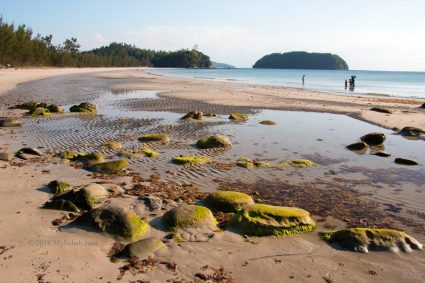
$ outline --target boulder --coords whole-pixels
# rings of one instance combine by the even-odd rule
[[[403,127],[399,132],[400,135],[405,136],[418,137],[416,136],[424,135],[425,133],[425,131],[419,128],[413,127]]]
[[[139,150],[145,155],[145,156],[153,158],[157,157],[160,154],[154,150],[146,148],[143,148]]]
[[[248,169],[251,169],[255,167],[255,168],[270,167],[270,165],[269,163],[257,160],[255,160],[247,158],[239,158],[236,163],[237,166],[240,167]]]
[[[149,224],[144,221],[140,218],[132,211],[124,207],[112,205],[104,205],[87,212],[75,220],[72,224],[83,225],[89,225],[97,230],[104,232],[116,237],[131,241],[135,240],[145,235],[149,228]]]
[[[90,166],[90,171],[101,173],[110,174],[115,174],[120,172],[125,169],[128,165],[128,161],[126,160],[116,160],[112,161],[99,163],[96,163]]]
[[[63,113],[64,111],[64,110],[60,105],[52,104],[48,106],[47,109],[52,113]]]
[[[149,255],[161,249],[166,248],[166,245],[158,238],[154,237],[150,237],[145,239],[139,240],[126,245],[124,249],[117,255],[119,256],[123,256],[132,257],[145,258]]]
[[[364,142],[357,142],[346,146],[347,149],[352,150],[363,150],[367,148],[369,146]]]
[[[104,162],[104,158],[102,153],[96,152],[92,153],[84,154],[78,154],[77,158],[74,159],[75,161],[80,162],[86,165],[90,166],[94,164]]]
[[[70,108],[70,112],[91,113],[96,115],[97,109],[96,105],[92,103],[84,102],[79,105],[75,105]]]
[[[18,127],[22,126],[22,122],[18,119],[13,117],[7,117],[5,118],[1,118],[0,121],[0,127]]]
[[[103,144],[101,148],[103,150],[115,150],[120,149],[122,148],[122,144],[118,142],[114,141],[108,141],[104,143]]]
[[[284,236],[304,232],[312,231],[315,227],[315,222],[310,216],[309,212],[299,208],[291,207],[274,206],[263,204],[254,204],[245,207],[234,216],[228,224],[244,235],[261,236],[267,236],[271,235],[278,236]]]
[[[142,142],[159,142],[164,143],[164,144],[169,142],[170,140],[169,136],[165,134],[147,134],[138,138],[139,141]]]
[[[60,199],[56,199],[58,200],[53,200],[46,202],[43,206],[43,208],[47,209],[62,210],[74,212],[80,212],[80,210],[75,204],[68,200]]]
[[[203,116],[203,112],[193,111],[188,113],[182,117],[181,118],[181,119],[185,119],[185,120],[187,119],[202,120],[204,115]]]
[[[263,125],[276,125],[277,123],[276,121],[270,120],[265,120],[258,122]]]
[[[401,251],[406,252],[410,252],[414,249],[422,250],[422,245],[417,240],[405,233],[400,231],[387,229],[357,228],[350,228],[337,231],[332,233],[328,233],[324,238],[329,242],[338,244],[343,247],[357,252],[366,253],[370,251],[382,251],[397,252]]]
[[[246,120],[250,117],[249,116],[248,114],[237,113],[233,113],[229,115],[229,119],[232,120]]]
[[[380,157],[390,157],[391,155],[391,154],[385,151],[375,151],[377,152],[373,152],[372,154]]]
[[[144,202],[145,206],[147,206],[149,210],[153,211],[154,210],[161,209],[162,207],[162,203],[163,203],[161,198],[151,195],[145,195],[147,196],[142,196],[138,199],[140,199]]]
[[[60,158],[64,159],[73,160],[79,157],[80,155],[77,151],[73,150],[67,150],[69,151],[64,151],[59,154]],[[82,156],[85,154],[81,155]]]
[[[395,110],[394,109],[384,108],[378,107],[374,107],[369,110],[382,113],[391,114],[395,112]]]
[[[36,107],[38,108],[34,108],[27,113],[33,116],[48,116],[50,115],[50,111],[48,109],[41,107]]]
[[[232,146],[232,144],[230,140],[226,137],[222,135],[212,135],[214,136],[204,137],[197,141],[197,147],[202,149],[219,148],[227,148]]]
[[[361,141],[362,141],[369,145],[380,145],[384,143],[386,139],[386,138],[385,134],[381,133],[370,133],[361,137]]]
[[[13,157],[11,153],[7,152],[0,152],[0,160],[3,161],[10,161],[12,158]]]
[[[174,164],[183,165],[202,165],[211,162],[211,158],[207,156],[177,156],[172,159],[172,161]]]
[[[217,222],[212,213],[208,208],[202,206],[182,204],[181,206],[172,209],[168,211],[163,215],[162,220],[165,225],[172,230],[184,229],[189,228],[207,228],[216,229]]]
[[[408,159],[402,158],[397,158],[393,161],[396,163],[402,165],[407,165],[411,166],[418,165],[418,163],[416,161]]]
[[[61,194],[71,189],[71,185],[65,182],[57,180],[53,180],[55,181],[51,181],[47,186],[52,190],[50,191],[54,194]]]
[[[52,200],[65,200],[69,201],[75,205],[82,210],[87,210],[92,209],[102,204],[107,200],[109,195],[107,190],[102,186],[98,184],[91,184],[81,189],[72,189],[64,193],[54,196]]]
[[[117,153],[117,157],[118,156],[122,158],[132,159],[136,159],[138,157],[133,153],[128,151],[122,150]]]
[[[232,212],[237,212],[244,208],[244,207],[255,203],[251,196],[240,192],[230,191],[219,191],[210,194],[205,198],[204,202],[207,207],[214,211],[219,211],[227,213]]]

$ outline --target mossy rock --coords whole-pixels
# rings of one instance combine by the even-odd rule
[[[91,166],[90,165],[90,170],[94,172],[109,174],[115,174],[120,172],[125,169],[128,165],[128,161],[126,160],[116,160],[112,161],[99,163],[96,163]]]
[[[184,204],[180,206],[172,209],[168,211],[163,215],[162,220],[165,225],[172,230],[184,229],[189,228],[203,228],[207,227],[209,228],[216,229],[217,222],[212,213],[211,210],[205,207],[196,205],[190,205]]]
[[[48,106],[47,109],[52,113],[63,113],[64,111],[64,110],[60,105],[52,104]]]
[[[140,218],[132,211],[125,207],[110,205],[105,205],[89,211],[88,211],[73,222],[74,224],[81,225],[88,225],[102,232],[105,232],[113,236],[124,239],[128,241],[132,241],[140,238],[148,232],[149,228],[149,224],[144,221]]]
[[[397,158],[393,161],[397,164],[411,166],[419,165],[418,164],[416,161],[408,159],[402,158]]]
[[[252,197],[246,194],[240,192],[230,191],[219,191],[210,194],[206,197],[204,201],[206,206],[210,208],[211,210],[216,211],[227,212],[225,213],[233,212],[237,212],[244,208],[245,206],[249,205],[254,204]]]
[[[141,151],[145,156],[153,158],[157,157],[160,154],[154,150],[146,148],[142,148],[144,149],[141,149]]]
[[[104,143],[103,144],[101,148],[103,150],[117,150],[122,148],[122,144],[118,142],[114,141],[108,141]]]
[[[71,189],[71,185],[65,182],[57,180],[56,180],[49,182],[48,186],[53,194],[61,194]]]
[[[75,205],[82,210],[87,210],[92,209],[104,203],[107,199],[109,195],[107,189],[102,186],[98,184],[91,184],[80,189],[72,189],[64,193],[54,196],[52,200],[66,200],[71,202]]]
[[[83,154],[79,154],[77,158],[75,160],[84,164],[90,166],[94,164],[100,163],[104,162],[104,158],[102,153],[98,152],[92,152],[94,153]]]
[[[136,159],[136,154],[133,153],[128,151],[120,151],[117,153],[117,157],[118,156],[122,158],[132,159]]]
[[[381,133],[370,133],[361,137],[361,141],[362,141],[369,145],[380,145],[384,143],[386,139],[386,138],[385,134]]]
[[[232,144],[230,140],[226,137],[222,135],[212,135],[214,136],[204,137],[202,138],[197,141],[197,147],[202,149],[221,148],[228,148],[232,146]]]
[[[315,166],[317,166],[317,164],[312,161],[308,160],[300,159],[296,159],[298,160],[293,160],[286,162],[282,162],[277,165],[277,167],[290,167],[301,168],[305,168]]]
[[[250,117],[249,116],[248,114],[236,113],[232,113],[231,115],[230,113],[229,119],[232,120],[246,120]]]
[[[7,117],[5,118],[1,118],[0,121],[0,127],[18,127],[22,126],[22,122],[18,119],[13,117]]]
[[[207,156],[177,156],[172,159],[172,161],[174,164],[183,165],[202,165],[211,162],[211,158]]]
[[[257,160],[255,160],[247,158],[241,158],[237,160],[236,164],[238,167],[247,168],[245,169],[259,168],[270,167],[270,165],[269,163]]]
[[[70,112],[88,113],[95,114],[96,114],[97,110],[97,109],[96,105],[92,103],[85,102],[78,105],[75,105],[70,108]]]
[[[289,207],[274,206],[263,204],[254,204],[245,207],[233,217],[229,223],[229,225],[244,235],[261,236],[267,236],[271,235],[276,236],[284,236],[304,232],[311,232],[315,227],[315,222],[310,216],[309,212],[299,208]]]
[[[75,212],[80,212],[80,209],[73,203],[71,201],[62,199],[57,199],[59,200],[53,200],[46,202],[43,206],[43,208],[47,209],[60,210]]]
[[[386,229],[358,228],[349,228],[330,233],[325,234],[323,238],[327,240],[330,243],[336,243],[343,247],[357,252],[366,253],[370,251],[382,251],[397,252],[401,251],[406,252],[410,252],[414,249],[422,249],[422,244],[412,237],[401,231]]]
[[[38,107],[42,107],[45,105],[42,103],[40,103],[32,101],[30,102],[25,102],[21,104],[19,104],[12,108],[19,109],[28,110],[32,110]]]
[[[63,159],[73,160],[79,157],[80,155],[77,151],[73,150],[66,150],[68,151],[64,151],[59,154],[60,158]]]
[[[364,142],[357,142],[346,146],[347,149],[356,151],[357,150],[363,150],[367,148],[369,146]]]
[[[258,122],[263,125],[276,125],[277,123],[276,121],[270,120],[265,120]]]
[[[48,116],[50,115],[50,111],[48,109],[41,107],[36,107],[38,108],[34,108],[27,113],[33,116]]]
[[[153,237],[152,237],[140,240],[130,243],[126,245],[122,252],[120,252],[119,256],[136,257],[140,258],[144,258],[153,253],[161,249],[166,248],[166,246],[159,238]]]
[[[170,140],[169,136],[165,134],[147,134],[138,138],[139,141],[142,142],[155,142],[168,143]]]
[[[204,115],[203,116],[203,112],[195,111],[194,111],[187,113],[187,114],[180,118],[181,119],[188,120],[186,119],[202,120]]]

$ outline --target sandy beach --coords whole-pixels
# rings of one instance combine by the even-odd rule
[[[425,130],[425,110],[420,108],[424,100],[330,94],[298,89],[207,80],[165,77],[149,74],[149,68],[41,69],[0,70],[0,117],[15,117],[22,121],[22,127],[0,127],[0,152],[8,153],[10,160],[0,161],[0,256],[0,275],[7,282],[293,282],[425,282],[425,252],[421,250],[405,253],[375,252],[359,253],[329,245],[319,237],[318,232],[354,227],[372,227],[402,230],[425,244],[425,157],[423,153],[424,140],[410,140],[398,135],[398,130],[408,126]],[[196,204],[220,187],[249,194],[257,202],[275,205],[300,207],[310,212],[317,225],[314,231],[283,237],[257,237],[245,236],[228,229],[190,231],[173,238],[160,220],[165,212],[184,203]],[[124,244],[131,242],[72,223],[79,213],[40,208],[54,196],[46,185],[53,180],[62,180],[76,187],[97,183],[105,187],[119,187],[119,194],[109,195],[105,204],[128,207],[152,227],[142,238],[155,237],[161,239],[165,247],[149,254],[153,260],[130,266],[127,259],[111,255],[111,249],[117,242]],[[124,150],[136,155],[128,159],[129,165],[124,171],[113,175],[95,173],[74,162],[58,157],[62,152],[72,149],[87,152],[102,152],[106,161],[124,159],[120,154],[121,149],[101,148],[105,141],[118,141]],[[388,158],[376,157],[374,148],[359,154],[348,151],[344,145],[357,141],[362,134],[378,131],[385,133],[387,140],[383,149],[393,154]],[[253,158],[272,164],[295,159],[309,159],[316,165],[308,168],[274,167],[247,169],[236,166],[237,158]],[[26,115],[26,110],[9,108],[29,100],[63,105],[65,112],[44,117]],[[214,149],[199,150],[194,145],[199,138],[211,134],[227,135],[234,145],[230,150]],[[169,161],[180,155],[200,155],[212,159],[208,164],[183,166],[173,164]],[[89,101],[97,105],[97,115],[69,113],[69,107]],[[142,134],[167,134],[172,140],[168,143],[141,143],[138,139]],[[43,154],[23,160],[13,155],[22,147],[38,148]],[[201,121],[181,121],[180,117],[191,111],[215,114]],[[150,209],[142,199],[148,195],[160,198],[162,204],[159,209]],[[249,121],[240,123],[229,121],[228,117],[232,112],[249,114]],[[420,165],[408,167],[393,163],[395,157],[415,159]],[[148,158],[140,153],[140,147],[153,149],[159,153],[158,158]],[[265,126],[258,123],[265,119],[277,120],[277,126]],[[372,107],[392,109],[392,114],[370,111]],[[221,225],[228,223],[215,214]]]

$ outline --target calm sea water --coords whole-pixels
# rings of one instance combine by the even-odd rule
[[[168,76],[178,76],[218,80],[234,81],[248,83],[274,85],[297,88],[302,87],[301,82],[301,77],[305,74],[305,83],[304,88],[314,90],[328,92],[350,94],[379,94],[403,97],[416,97],[425,98],[425,72],[399,72],[377,71],[363,71],[359,70],[341,71],[315,70],[287,70],[265,69],[155,69],[149,71],[150,73]],[[344,81],[349,79],[352,75],[356,75],[356,86],[353,92],[344,89]]]

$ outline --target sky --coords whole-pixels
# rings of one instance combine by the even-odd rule
[[[52,34],[56,44],[63,42],[67,38],[76,37],[81,45],[81,50],[87,50],[116,42],[124,42],[143,48],[170,50],[185,48],[192,49],[195,45],[215,61],[231,64],[240,67],[250,67],[264,55],[276,52],[301,51],[332,53],[337,54],[347,61],[350,69],[361,70],[425,71],[425,0],[358,0],[354,1],[338,0],[212,0],[208,1],[204,0],[75,0],[69,1],[47,0],[28,1],[20,0],[1,0],[0,11],[4,21],[25,24],[33,29],[35,34],[39,33],[43,35]]]

